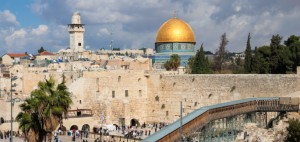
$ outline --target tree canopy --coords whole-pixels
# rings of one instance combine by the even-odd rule
[[[273,35],[270,40],[270,45],[263,45],[259,47],[255,47],[254,53],[251,48],[251,35],[249,32],[247,40],[245,52],[245,58],[238,55],[240,53],[228,52],[226,50],[226,46],[228,42],[225,32],[221,37],[219,48],[215,51],[214,60],[208,68],[209,69],[214,71],[214,73],[244,73],[273,74],[277,74],[296,73],[297,69],[297,66],[300,66],[300,36],[292,35],[285,40],[282,45],[282,36],[278,35]],[[189,58],[188,65],[189,69],[188,73],[200,73],[200,69],[206,68],[202,51],[201,49],[196,52],[196,55]]]
[[[192,58],[193,62],[191,68],[191,73],[194,74],[204,74],[211,73],[210,65],[208,60],[209,59],[205,57],[204,49],[203,45],[203,43],[198,51],[197,49],[197,52],[194,58]]]
[[[289,48],[290,54],[290,59],[292,63],[292,66],[291,64],[292,71],[296,72],[297,66],[300,66],[300,36],[297,36],[294,35],[290,36],[285,42],[284,40],[285,45]]]
[[[62,122],[62,118],[64,113],[66,113],[72,102],[69,91],[68,91],[64,81],[64,76],[62,82],[56,86],[54,78],[50,77],[50,79],[45,79],[45,82],[38,82],[38,89],[33,90],[31,93],[31,97],[25,100],[25,102],[20,105],[21,111],[16,118],[19,123],[19,127],[25,135],[26,139],[31,142],[41,142],[46,134],[51,142],[52,133]]]
[[[164,66],[166,70],[175,70],[173,71],[177,70],[177,69],[180,65],[180,60],[181,62],[180,56],[177,54],[173,54],[169,57],[171,58],[164,64]]]
[[[38,53],[42,53],[42,52],[46,51],[43,47],[43,45],[38,51]]]

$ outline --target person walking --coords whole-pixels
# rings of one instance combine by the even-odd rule
[[[72,142],[75,142],[76,138],[76,131],[77,130],[73,129],[72,134]]]

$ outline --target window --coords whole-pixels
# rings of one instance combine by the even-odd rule
[[[125,97],[128,97],[128,90],[125,90]]]
[[[170,115],[169,114],[167,110],[166,112],[166,116]]]
[[[115,91],[112,91],[112,98],[115,98]]]
[[[142,94],[142,90],[139,90],[139,95],[141,98]]]
[[[120,82],[121,78],[121,76],[118,76],[118,82]]]
[[[78,46],[81,46],[81,43],[78,43]]]

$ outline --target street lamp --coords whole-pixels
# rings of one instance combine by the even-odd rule
[[[182,101],[180,101],[180,142],[183,142],[184,138],[182,125],[183,125],[182,119],[183,111],[184,108],[182,106]],[[192,107],[190,106],[186,106],[190,108]]]
[[[10,142],[13,142],[13,111],[14,99],[12,97],[12,92],[14,91],[13,88],[14,87],[16,87],[16,84],[11,83],[18,78],[16,76],[12,76],[12,74],[10,74],[11,84],[10,92],[11,98],[10,97],[11,107],[11,129],[10,138]]]
[[[182,101],[180,101],[180,142],[183,142],[183,135],[182,122],[182,112],[183,110],[182,105]]]

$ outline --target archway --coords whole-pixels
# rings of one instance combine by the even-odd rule
[[[72,125],[70,128],[70,130],[75,130],[73,129],[78,130],[78,126],[76,125]]]
[[[87,128],[89,132],[90,130],[90,126],[87,124],[85,124],[83,125],[81,130],[84,131],[86,131]]]
[[[138,120],[133,118],[132,120],[131,118],[130,125],[131,126],[135,126],[139,127],[140,125],[139,121]]]

